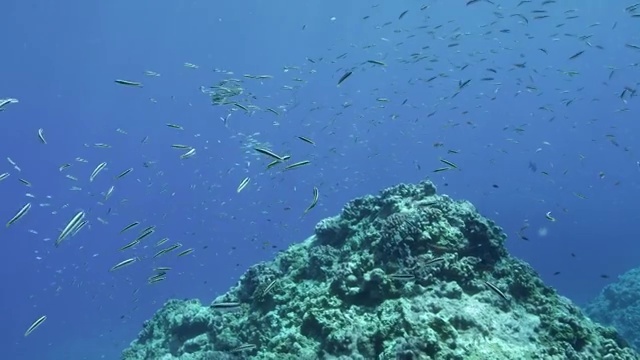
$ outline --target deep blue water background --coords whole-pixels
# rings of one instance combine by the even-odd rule
[[[6,0],[1,12],[0,96],[20,99],[0,113],[0,171],[12,174],[0,184],[0,217],[7,220],[28,200],[34,205],[26,217],[0,232],[2,346],[4,359],[115,359],[164,301],[170,298],[198,298],[207,303],[233,285],[246,268],[311,235],[316,221],[337,214],[346,201],[399,183],[431,178],[445,194],[470,201],[506,230],[510,252],[532,264],[547,284],[582,305],[617,275],[640,264],[638,239],[639,149],[639,96],[619,98],[625,86],[638,89],[640,53],[624,43],[640,44],[640,20],[623,11],[632,1],[561,1],[543,6],[539,0],[516,7],[517,1],[482,2],[466,7],[463,1],[387,1],[374,8],[369,1],[248,1],[244,2],[172,1],[45,2]],[[150,246],[123,253],[117,250],[138,232],[118,235],[120,228],[135,220],[158,227],[150,244],[165,236],[197,250],[192,256],[151,263],[149,259],[113,273],[107,269],[130,255],[148,256],[156,250]],[[250,115],[212,104],[199,88],[248,73],[274,75],[267,81],[244,79],[243,87],[257,107],[279,109],[280,117],[262,110]],[[274,150],[314,161],[310,166],[285,173],[263,170],[268,161],[247,150],[250,138],[271,144]],[[60,230],[79,208],[87,211],[90,225],[57,249],[52,245]],[[167,280],[151,287],[145,282],[155,264],[174,267]],[[173,143],[184,143],[198,148],[196,157],[181,161]],[[462,170],[433,174],[441,156],[457,163]],[[320,204],[305,216],[300,216],[311,200],[313,186],[320,188]],[[27,338],[22,335],[33,320],[46,313],[48,320]],[[113,83],[116,78],[143,81],[144,88],[127,88]],[[103,160],[109,168],[90,183],[88,174]],[[532,10],[547,9],[549,18],[533,20]],[[115,183],[115,194],[101,205],[102,194]],[[338,88],[335,82],[350,68],[354,74]],[[236,188],[246,175],[252,183],[238,195]],[[135,171],[115,182],[113,176],[132,166]],[[368,59],[384,60],[388,67],[361,64]],[[316,141],[315,148],[294,138],[300,134]],[[454,99],[458,82],[473,79]],[[43,127],[48,144],[39,143],[37,129]],[[183,132],[165,127],[165,123],[181,123]],[[515,234],[526,223],[526,242]],[[158,71],[161,77],[145,77],[144,70]],[[65,162],[74,165],[61,174],[57,168]],[[526,14],[530,24],[524,24],[514,13]],[[17,172],[5,157],[12,158],[23,171]],[[572,61],[567,58],[582,49],[586,52]],[[199,69],[184,68],[185,61],[199,65]],[[551,222],[544,217],[549,210],[558,221]],[[30,189],[18,181],[18,177],[33,183]],[[108,143],[112,148],[96,148],[93,143]],[[219,119],[231,113],[227,126]],[[80,178],[75,182],[65,177],[66,173]],[[609,80],[610,65],[617,69]],[[413,62],[412,54],[426,58]],[[213,69],[235,72],[229,76]],[[285,73],[283,66],[298,67]]]

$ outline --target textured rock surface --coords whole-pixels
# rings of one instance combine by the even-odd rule
[[[545,285],[528,265],[508,255],[503,245],[506,237],[498,226],[479,215],[470,203],[454,201],[446,196],[438,195],[430,181],[414,185],[399,185],[382,191],[380,196],[367,196],[353,200],[344,207],[341,215],[323,220],[317,224],[314,236],[280,254],[272,261],[255,265],[246,272],[236,286],[212,303],[237,302],[240,308],[224,311],[192,301],[169,301],[144,327],[139,336],[123,354],[124,359],[471,359],[637,359],[636,355],[614,331],[592,323],[578,308]]]
[[[638,351],[640,351],[640,268],[636,268],[620,276],[617,282],[607,286],[585,309],[588,316],[597,321],[615,327],[625,339],[628,339],[632,346]]]

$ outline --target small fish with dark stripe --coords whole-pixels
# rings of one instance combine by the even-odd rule
[[[278,279],[274,279],[268,284],[262,292],[262,297],[263,297],[270,293],[273,288],[274,288],[276,284]]]
[[[256,347],[256,345],[252,344],[243,344],[241,345],[236,347],[230,350],[230,353],[236,353],[254,350]]]
[[[121,231],[120,229],[120,233],[124,233],[124,232],[133,228],[140,224],[140,222],[136,221],[134,222],[133,222],[124,227]]]
[[[109,270],[111,271],[115,271],[119,269],[123,268],[132,264],[140,260],[138,257],[134,257],[122,261],[115,265]]]
[[[569,60],[572,60],[577,58],[585,52],[583,49],[582,51],[580,51],[576,53],[569,57]]]
[[[133,168],[128,168],[116,176],[115,179],[119,179],[125,176],[134,170]]]
[[[116,79],[115,82],[115,83],[126,86],[137,87],[142,87],[142,83],[134,81],[120,79]]]
[[[24,335],[25,337],[29,335],[34,331],[41,325],[42,325],[47,318],[47,316],[45,315],[43,315],[33,322],[25,332]]]
[[[55,243],[55,246],[58,247],[69,235],[74,234],[80,229],[84,226],[83,222],[85,215],[84,211],[78,211],[73,217],[67,224],[58,237]]]
[[[242,305],[242,303],[238,302],[215,302],[217,303],[212,303],[210,306],[211,309],[218,310],[234,310],[239,309]]]
[[[315,142],[309,138],[307,137],[301,136],[297,136],[297,138],[307,143],[315,146]]]
[[[451,168],[456,169],[458,169],[458,166],[454,163],[445,159],[440,158],[439,161],[447,165]]]
[[[347,71],[347,72],[343,74],[340,78],[337,83],[337,86],[339,86],[348,78],[352,75],[352,71]]]
[[[290,170],[294,169],[307,165],[311,163],[311,161],[307,160],[303,160],[289,165],[284,168],[284,170]]]
[[[277,154],[271,150],[266,148],[263,148],[258,147],[254,148],[255,151],[272,158],[277,160],[282,161],[284,160],[284,157]]]
[[[415,279],[415,276],[411,274],[405,273],[396,273],[389,275],[390,278],[395,280],[404,281],[410,281]]]
[[[509,298],[495,285],[487,281],[485,281],[484,284],[497,294],[504,300],[507,302],[509,302]]]
[[[315,207],[317,204],[319,197],[319,191],[317,187],[313,187],[313,199],[310,205],[306,208],[304,212],[305,214]]]
[[[387,66],[387,64],[381,61],[375,60],[367,60],[367,63],[370,63],[376,65],[383,66]]]
[[[26,215],[29,210],[30,210],[32,206],[31,203],[27,203],[7,222],[6,227],[8,227]]]
[[[250,178],[249,177],[245,177],[241,182],[237,188],[236,190],[238,194],[239,193],[249,184],[250,180]]]

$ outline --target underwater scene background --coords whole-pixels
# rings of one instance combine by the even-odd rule
[[[517,349],[523,358],[635,358],[640,346],[640,287],[638,231],[639,152],[640,6],[632,1],[475,0],[467,1],[259,1],[237,2],[185,1],[34,2],[9,0],[3,5],[0,96],[0,214],[7,226],[1,230],[0,275],[4,281],[0,302],[4,359],[88,359],[399,358],[511,358],[505,349]],[[398,331],[399,318],[377,327],[384,315],[411,307],[409,326]],[[449,317],[467,307],[474,314],[495,314],[474,323]],[[169,323],[168,311],[201,313],[201,327],[195,319]],[[358,342],[338,336],[348,323],[350,334],[362,332]],[[509,335],[515,318],[528,338]],[[619,334],[592,323],[579,309],[597,321],[617,327]],[[426,334],[420,326],[443,330]],[[156,319],[165,323],[151,332]]]

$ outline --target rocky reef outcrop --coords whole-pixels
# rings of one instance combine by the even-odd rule
[[[629,271],[624,274],[615,282],[605,287],[598,296],[585,307],[585,313],[594,320],[606,325],[613,326],[624,338],[629,340],[630,344],[638,351],[640,351],[640,267]]]
[[[340,215],[319,221],[313,236],[277,255],[275,260],[254,265],[241,277],[238,284],[208,305],[196,301],[170,300],[145,324],[137,339],[122,353],[125,360],[181,360],[254,359],[266,360],[309,359],[457,359],[461,360],[488,359],[602,359],[606,360],[637,359],[637,355],[614,330],[597,325],[583,315],[580,309],[545,285],[529,265],[509,255],[504,246],[506,237],[500,227],[479,214],[469,202],[457,201],[437,193],[433,183],[426,181],[413,185],[401,184],[383,191],[377,196],[367,196],[348,202]]]

